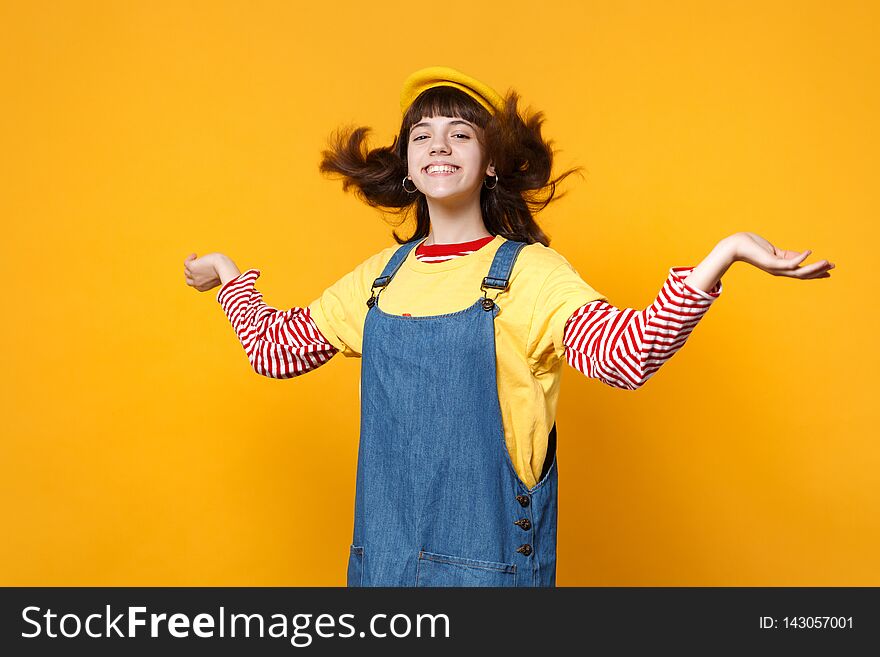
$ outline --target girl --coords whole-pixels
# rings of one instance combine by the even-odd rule
[[[513,90],[504,99],[486,85],[449,67],[433,67],[415,72],[405,83],[401,99],[403,119],[399,135],[389,148],[363,149],[367,127],[337,134],[320,167],[323,172],[337,174],[371,206],[415,216],[415,232],[368,259],[330,287],[308,307],[281,311],[266,305],[253,285],[261,272],[252,268],[243,273],[222,253],[185,258],[185,282],[201,292],[222,285],[217,297],[258,374],[285,379],[316,369],[337,353],[362,358],[361,421],[353,536],[348,567],[348,586],[555,586],[557,506],[556,413],[562,361],[610,386],[635,391],[684,345],[692,330],[722,291],[720,278],[735,261],[746,262],[772,274],[802,279],[827,278],[834,265],[826,261],[800,266],[810,252],[782,251],[751,232],[724,237],[697,267],[673,267],[652,305],[641,311],[613,307],[554,250],[532,216],[553,199],[557,184],[573,170],[551,179],[552,151],[541,135],[542,114],[521,118]]]

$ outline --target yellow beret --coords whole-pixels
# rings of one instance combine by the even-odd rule
[[[401,110],[404,115],[415,99],[423,92],[428,89],[441,86],[450,86],[458,89],[466,93],[477,101],[492,114],[503,109],[504,100],[497,92],[487,85],[450,67],[437,66],[421,69],[411,74],[404,83],[401,95]]]

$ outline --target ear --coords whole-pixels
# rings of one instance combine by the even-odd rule
[[[495,171],[494,164],[489,164],[487,168],[487,172],[486,175],[489,176],[493,176],[495,175]]]

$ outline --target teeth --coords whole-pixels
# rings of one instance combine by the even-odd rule
[[[452,173],[458,168],[456,167],[445,165],[432,165],[426,168],[426,173],[447,172]]]

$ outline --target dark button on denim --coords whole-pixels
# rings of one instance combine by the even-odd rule
[[[525,545],[520,546],[516,551],[521,553],[526,556],[529,556],[532,552],[532,546],[528,544],[523,544]]]
[[[526,507],[528,506],[530,501],[528,496],[526,495],[517,495],[516,498],[522,507]]]
[[[531,521],[527,518],[523,518],[513,522],[524,530],[528,530],[531,529]]]

